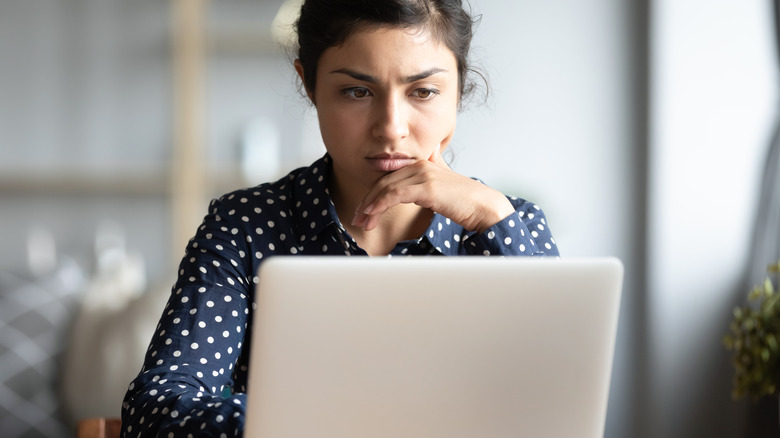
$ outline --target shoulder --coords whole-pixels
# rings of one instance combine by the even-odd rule
[[[212,201],[206,220],[206,230],[213,235],[219,234],[240,235],[251,245],[268,247],[272,251],[294,246],[304,231],[309,231],[312,221],[321,219],[319,214],[314,214],[313,208],[325,206],[327,213],[328,199],[326,181],[328,170],[327,155],[310,166],[296,169],[278,180],[230,192]]]
[[[291,193],[291,183],[296,177],[300,169],[297,169],[277,181],[264,183],[258,185],[253,187],[244,188],[228,192],[212,202],[221,206],[227,209],[239,209],[241,210],[249,208],[255,209],[260,208],[265,205],[273,205],[279,202],[283,202],[289,198]]]
[[[221,210],[228,213],[259,214],[267,212],[289,211],[294,203],[296,187],[301,185],[301,181],[305,181],[308,176],[318,172],[315,162],[312,166],[297,168],[275,182],[267,182],[251,187],[243,188],[229,192],[212,201],[211,208]]]
[[[307,167],[299,167],[276,181],[263,183],[253,187],[239,189],[225,194],[213,202],[217,203],[227,208],[245,209],[249,207],[255,210],[264,206],[283,205],[288,205],[300,196],[299,191],[306,190],[313,185],[324,187],[325,180],[328,170],[329,157],[326,155]]]
[[[530,215],[531,220],[535,215],[544,215],[544,214],[541,208],[537,203],[518,197],[507,195],[505,195],[510,202],[518,213],[522,212],[524,216]]]

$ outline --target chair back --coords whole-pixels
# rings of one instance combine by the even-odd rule
[[[121,420],[117,418],[92,418],[79,421],[77,425],[76,438],[120,438]]]

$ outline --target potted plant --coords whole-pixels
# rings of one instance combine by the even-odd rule
[[[732,394],[736,400],[749,395],[754,401],[766,395],[776,394],[780,385],[780,293],[773,282],[772,277],[776,280],[780,269],[780,261],[767,267],[769,275],[760,286],[756,286],[749,294],[747,305],[735,307],[729,333],[722,339],[726,348],[733,352],[732,358],[735,369]]]

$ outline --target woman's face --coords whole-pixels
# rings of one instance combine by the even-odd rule
[[[419,160],[426,160],[435,152],[442,152],[450,141],[455,130],[458,99],[458,76],[455,56],[447,47],[432,39],[428,33],[411,29],[379,28],[356,32],[340,46],[327,49],[319,59],[315,91],[312,97],[316,107],[323,141],[333,160],[334,182],[343,189],[346,184],[363,186],[367,190],[381,176]]]

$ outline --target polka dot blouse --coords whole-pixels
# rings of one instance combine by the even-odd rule
[[[326,186],[330,170],[329,157],[325,156],[309,167],[298,169],[279,181],[233,192],[211,202],[208,214],[188,246],[178,272],[178,278],[147,352],[142,370],[130,385],[122,405],[123,437],[242,436],[254,286],[259,265],[269,257],[280,254],[325,255],[366,255],[340,223]],[[509,198],[516,212],[482,233],[470,232],[437,213],[424,234],[416,239],[398,243],[390,255],[558,255],[556,244],[549,231],[543,212],[534,204],[518,198]]]

